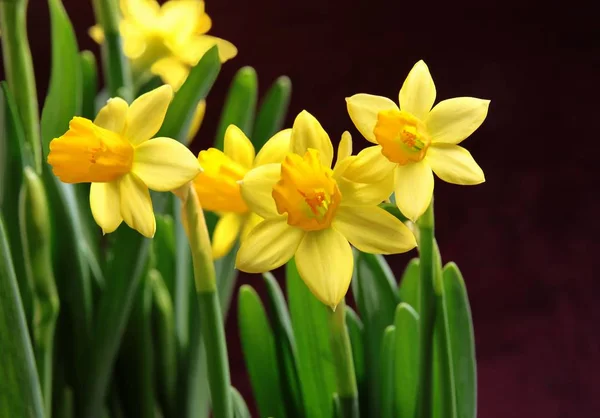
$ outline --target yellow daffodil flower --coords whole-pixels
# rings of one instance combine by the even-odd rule
[[[344,134],[338,152],[338,161],[332,171],[333,147],[328,135],[317,120],[304,110],[296,118],[292,129],[289,152],[282,163],[267,164],[254,168],[245,175],[241,185],[241,193],[249,208],[265,219],[250,232],[243,242],[237,255],[236,266],[244,272],[257,273],[272,270],[284,264],[294,255],[300,275],[314,295],[324,303],[334,308],[345,296],[351,279],[353,268],[353,258],[350,243],[363,252],[387,254],[405,252],[415,247],[416,243],[413,235],[404,224],[377,205],[390,195],[389,186],[381,184],[369,185],[349,181],[345,176],[351,150],[351,140],[348,133]]]
[[[130,105],[120,98],[113,98],[102,108],[93,122],[81,117],[74,117],[69,124],[69,130],[62,136],[51,141],[48,161],[57,177],[65,183],[82,183],[91,182],[90,204],[93,217],[104,233],[114,232],[123,220],[146,237],[153,237],[156,227],[152,204],[148,188],[158,191],[171,191],[194,179],[201,169],[197,160],[187,147],[170,138],[152,138],[162,125],[168,106],[173,96],[172,87],[165,85],[139,97]]]
[[[178,90],[185,80],[190,70],[211,47],[218,45],[221,63],[233,58],[237,53],[235,46],[229,42],[206,34],[211,29],[212,21],[206,13],[204,0],[170,0],[161,5],[155,0],[120,0],[120,8],[123,16],[119,28],[123,41],[123,49],[126,56],[131,60],[132,70],[137,77],[149,71],[161,77],[163,81]],[[104,34],[102,28],[97,25],[90,29],[90,36],[100,44],[104,42]]]
[[[356,127],[367,140],[378,145],[364,149],[349,169],[350,172],[369,172],[369,181],[375,181],[393,171],[395,179],[395,197],[397,205],[404,215],[414,221],[426,210],[432,199],[434,184],[433,173],[446,182],[463,185],[474,185],[485,181],[484,174],[469,152],[458,144],[469,136],[483,123],[488,111],[489,101],[470,97],[461,97],[442,101],[432,108],[436,95],[436,89],[428,68],[424,61],[419,61],[411,70],[399,93],[399,107],[388,98],[366,94],[358,94],[346,99],[349,114]]]
[[[213,148],[200,152],[198,159],[204,170],[194,181],[195,189],[203,208],[220,214],[220,218],[216,226],[212,240],[213,257],[216,259],[224,256],[231,250],[239,235],[242,242],[253,227],[262,221],[261,217],[251,211],[242,197],[239,182],[252,168],[274,163],[281,163],[289,150],[291,129],[281,131],[268,140],[257,155],[251,142],[241,130],[236,125],[230,125],[226,131],[224,139],[224,151]]]

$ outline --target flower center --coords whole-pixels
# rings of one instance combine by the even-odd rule
[[[341,194],[336,182],[332,177],[332,170],[321,165],[318,150],[309,149],[303,157],[296,154],[288,154],[282,164],[281,169],[281,177],[278,183],[274,186],[272,194],[280,214],[288,213],[288,224],[309,231],[321,230],[330,227],[341,200]]]
[[[197,193],[204,209],[220,212],[229,212],[244,213],[248,211],[248,208],[240,193],[240,186],[237,181],[242,180],[248,170],[237,163],[227,156],[221,151],[215,148],[211,148],[205,151],[201,151],[198,157],[198,159],[204,171],[195,178],[194,185]]]
[[[378,142],[382,147],[382,154],[387,157],[390,161],[403,165],[413,162],[417,162],[423,159],[430,144],[430,139],[423,122],[409,113],[396,110],[386,110],[378,113],[376,125],[374,129],[374,134]]]
[[[133,146],[119,134],[97,126],[90,120],[79,117],[74,117],[69,124],[69,130],[62,136],[51,141],[48,162],[52,166],[54,174],[66,183],[99,182],[109,182],[117,179],[131,170],[134,152]]]

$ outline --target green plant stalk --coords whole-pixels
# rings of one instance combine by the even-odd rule
[[[186,230],[192,255],[196,291],[198,299],[201,335],[204,341],[207,357],[208,377],[214,418],[233,418],[233,408],[230,390],[230,378],[229,367],[223,320],[217,290],[215,273],[209,236],[203,212],[194,188],[189,186],[183,209],[182,219]]]
[[[132,77],[128,59],[124,56],[121,37],[119,30],[120,14],[118,7],[118,2],[115,0],[93,0],[93,6],[96,20],[103,28],[105,40],[102,46],[102,59],[105,69],[105,77],[109,92],[111,97],[121,97],[131,103],[133,96]]]
[[[341,418],[359,418],[358,399],[358,393],[349,334],[346,324],[345,303],[343,299],[333,312],[331,312],[329,320],[330,336],[330,342],[332,353],[332,358],[336,374],[337,393],[339,398]]]
[[[14,97],[23,126],[27,145],[29,147],[34,160],[34,166],[37,173],[41,173],[42,165],[42,155],[39,125],[39,116],[36,86],[31,53],[28,42],[26,18],[27,14],[28,0],[12,0],[10,1],[0,1],[0,26],[4,66],[9,87]]]
[[[23,183],[19,199],[19,218],[22,244],[27,276],[33,285],[34,300],[33,305],[33,318],[32,331],[34,350],[46,413],[46,417],[50,417],[52,410],[52,374],[54,335],[59,309],[59,300],[53,272],[52,259],[50,220],[50,215],[48,211],[48,203],[42,181],[32,168],[26,167],[24,171]]]
[[[431,418],[432,394],[433,333],[435,321],[435,310],[436,304],[434,286],[435,274],[434,253],[434,214],[433,201],[417,222],[420,239],[419,243],[420,261],[420,344],[420,373],[418,409],[418,418]]]

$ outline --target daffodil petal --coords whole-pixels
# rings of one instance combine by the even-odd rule
[[[385,97],[367,94],[356,94],[346,99],[348,112],[352,121],[361,134],[369,141],[373,143],[377,143],[374,133],[374,129],[376,125],[379,112],[393,109],[398,110],[397,104]]]
[[[126,223],[132,228],[136,230],[146,237],[151,238],[155,235],[156,225],[152,203],[148,188],[135,174],[131,173],[123,176],[119,183],[121,201],[120,203],[121,215]]]
[[[436,97],[436,88],[428,68],[424,61],[421,60],[414,65],[403,84],[399,94],[399,101],[401,110],[412,114],[423,121],[432,107]]]
[[[242,226],[243,217],[242,215],[231,212],[222,216],[217,223],[212,238],[212,250],[213,258],[216,259],[220,258],[228,254],[233,247],[240,233]]]
[[[300,276],[314,295],[325,304],[333,308],[343,299],[348,290],[352,275],[353,267],[353,257],[351,248],[346,238],[338,231],[332,228],[328,228],[318,231],[307,232],[297,249],[295,259]]]
[[[177,36],[189,36],[195,29],[198,19],[204,12],[204,2],[195,0],[180,0],[178,1],[168,1],[161,6],[160,13],[159,24],[162,30],[167,33],[171,32]]]
[[[252,143],[240,128],[232,124],[226,130],[224,138],[224,154],[231,158],[234,161],[246,168],[252,167],[255,155],[254,147]]]
[[[150,70],[153,74],[160,76],[163,81],[169,85],[176,91],[182,86],[185,81],[190,70],[190,67],[173,57],[166,57],[153,63]]]
[[[352,139],[351,134],[346,130],[342,135],[342,136],[338,145],[338,149],[336,161],[336,168],[339,163],[345,159],[351,156],[353,147]]]
[[[142,143],[135,148],[133,166],[132,164],[131,172],[141,179],[150,189],[158,191],[169,191],[180,187],[184,184],[192,180],[200,173],[201,169],[200,165],[198,161],[186,146],[172,139],[160,137]]]
[[[94,124],[101,127],[116,133],[122,134],[126,125],[129,105],[122,98],[112,98],[108,100],[106,105],[100,109],[94,121]]]
[[[243,225],[241,233],[240,239],[241,243],[248,235],[258,224],[264,220],[264,219],[255,213],[251,212],[246,215],[246,219]]]
[[[379,146],[373,146],[364,149],[356,156],[344,171],[343,176],[352,181],[364,183],[374,183],[379,182],[386,178],[394,169],[397,165],[386,158],[381,152],[382,148]]]
[[[186,138],[187,145],[191,144],[196,135],[200,128],[203,121],[206,109],[206,100],[201,100],[196,107],[190,126],[187,133]]]
[[[191,38],[184,44],[180,48],[176,48],[178,58],[187,64],[193,66],[203,57],[206,52],[216,45],[218,47],[219,59],[223,63],[233,58],[237,55],[237,48],[231,43],[220,38],[207,35],[199,35]]]
[[[319,157],[322,165],[329,168],[333,160],[333,147],[330,139],[327,133],[315,117],[308,112],[304,110],[295,119],[292,129],[290,148],[293,152],[302,156],[306,153],[309,148],[314,149],[319,151]]]
[[[123,220],[120,211],[120,205],[119,184],[118,180],[113,182],[99,183],[91,183],[90,192],[90,203],[91,211],[95,221],[101,228],[104,234],[114,232]]]
[[[398,219],[383,209],[376,206],[368,207],[340,207],[333,222],[333,227],[344,235],[351,244],[361,251],[374,254],[391,254],[402,253],[413,249],[416,245],[416,241],[412,232]]]
[[[486,180],[483,171],[468,151],[461,146],[449,144],[432,144],[428,150],[426,160],[436,175],[446,182],[462,185],[473,185],[482,183]]]
[[[394,190],[394,172],[392,169],[388,175],[378,182],[374,183],[359,183],[349,180],[345,177],[338,178],[336,181],[342,197],[341,206],[369,206],[376,205],[388,199]]]
[[[277,133],[266,142],[257,154],[254,162],[254,166],[258,166],[273,163],[281,163],[290,151],[290,145],[292,129],[286,129]]]
[[[269,271],[277,268],[289,261],[296,251],[305,233],[303,230],[289,226],[285,218],[265,220],[258,224],[243,241],[237,254],[236,262],[236,266],[239,270],[250,273],[260,273]]]
[[[413,221],[416,221],[425,211],[429,205],[432,199],[434,183],[432,169],[423,161],[415,163],[412,163],[404,166],[400,165],[394,170],[395,180],[395,196],[396,204],[403,214]]]
[[[104,32],[102,27],[98,24],[95,25],[89,28],[88,33],[88,34],[96,43],[101,44],[104,42],[105,38]]]
[[[252,211],[264,218],[271,218],[280,216],[277,211],[276,205],[272,195],[274,185],[279,181],[281,174],[281,164],[272,163],[257,167],[249,171],[244,177],[240,185],[241,194],[243,198]]]
[[[129,108],[125,137],[134,145],[139,144],[153,137],[159,130],[164,120],[169,105],[173,97],[173,89],[168,85],[163,85],[139,97],[133,102]]]
[[[458,144],[473,133],[483,122],[487,115],[490,101],[471,97],[462,97],[445,100],[439,103],[431,110],[425,121],[428,131],[431,136],[432,143],[437,143]]]

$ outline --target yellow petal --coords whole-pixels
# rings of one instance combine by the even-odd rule
[[[381,146],[373,146],[364,149],[358,154],[346,168],[343,175],[348,179],[352,181],[364,183],[374,183],[379,182],[386,178],[394,169],[397,165],[386,158],[381,152]]]
[[[243,241],[248,235],[251,231],[253,229],[261,222],[263,221],[263,218],[252,212],[251,212],[246,215],[246,219],[243,225],[241,233],[240,239],[243,243]]]
[[[403,84],[399,94],[400,110],[409,112],[423,121],[432,107],[436,97],[436,89],[427,65],[421,60],[414,65]]]
[[[296,251],[304,235],[304,231],[289,226],[284,218],[264,220],[256,226],[243,241],[237,254],[236,262],[236,266],[239,270],[250,273],[260,273],[270,271],[279,267],[289,261]]]
[[[191,143],[199,130],[204,118],[205,113],[206,109],[206,100],[201,100],[196,107],[193,118],[190,125],[186,138],[188,146]]]
[[[179,0],[177,1],[168,1],[161,6],[160,13],[159,24],[161,29],[166,33],[170,33],[175,36],[188,36],[194,32],[199,19],[204,12],[204,2],[195,0]]]
[[[334,228],[343,234],[350,243],[361,251],[374,254],[391,254],[402,253],[413,249],[416,245],[416,241],[412,232],[398,219],[383,209],[376,206],[368,207],[341,207],[337,214],[333,224]]]
[[[433,174],[430,167],[423,161],[402,166],[400,164],[395,170],[395,199],[398,207],[404,215],[415,222],[425,211],[431,202],[434,184],[433,179]]]
[[[342,196],[341,206],[369,206],[376,205],[388,199],[394,190],[394,171],[391,170],[388,175],[378,182],[374,183],[359,183],[351,181],[344,177],[337,179],[337,184]]]
[[[251,141],[247,137],[241,129],[232,124],[226,130],[224,138],[224,154],[231,158],[234,161],[246,168],[252,167],[255,155],[255,151]]]
[[[336,166],[342,161],[347,158],[351,156],[353,147],[351,134],[346,130],[342,135],[342,136],[338,145],[338,149],[336,161]]]
[[[172,139],[159,137],[142,143],[135,148],[133,166],[132,164],[131,172],[137,175],[150,189],[158,191],[169,191],[180,187],[184,184],[192,180],[202,171],[199,162],[188,148],[184,145]]]
[[[156,226],[152,203],[148,189],[144,183],[134,174],[130,173],[122,177],[119,183],[121,200],[121,215],[126,223],[132,228],[136,230],[146,237],[151,238],[155,235]]]
[[[240,232],[242,225],[243,216],[235,213],[227,213],[221,217],[217,223],[212,238],[212,250],[213,258],[216,259],[220,258],[228,254],[234,245]]]
[[[90,192],[90,205],[92,214],[97,224],[101,227],[103,234],[110,233],[116,230],[123,220],[120,210],[119,181],[103,183],[91,183]]]
[[[457,145],[447,144],[433,144],[427,151],[426,161],[438,177],[447,182],[462,185],[473,185],[482,183],[486,180],[483,171],[466,149]]]
[[[333,308],[343,299],[348,290],[352,275],[353,267],[353,257],[351,248],[346,238],[339,232],[332,228],[328,228],[320,231],[313,231],[306,233],[296,252],[296,263],[300,276],[314,295],[325,304]]]
[[[207,35],[197,35],[187,40],[185,43],[175,46],[175,53],[178,58],[189,65],[194,66],[203,56],[206,52],[216,45],[218,47],[219,59],[223,63],[237,55],[237,48],[231,43],[223,39]]]
[[[121,134],[123,133],[127,120],[128,110],[129,106],[122,98],[112,98],[107,101],[107,103],[99,112],[94,121],[94,124],[110,131]]]
[[[159,60],[153,63],[150,70],[154,74],[160,76],[163,81],[171,86],[176,91],[182,86],[185,81],[190,70],[189,66],[183,63],[176,58],[172,57],[168,57]]]
[[[124,18],[130,19],[136,23],[141,24],[146,24],[150,26],[155,25],[160,13],[160,4],[155,0],[119,0],[120,8]]]
[[[96,43],[101,44],[104,42],[105,38],[103,28],[98,24],[95,25],[89,28],[88,33],[89,35]]]
[[[129,108],[127,124],[125,136],[134,146],[153,137],[159,130],[164,120],[169,105],[173,97],[173,89],[168,85],[163,85],[139,97],[133,102]]]
[[[323,166],[330,168],[333,160],[333,147],[330,139],[327,133],[315,117],[306,111],[304,109],[296,118],[293,125],[291,137],[290,148],[293,152],[302,156],[311,148],[319,151],[319,158]]]
[[[428,131],[431,136],[432,143],[439,143],[458,144],[473,133],[483,122],[486,118],[490,101],[486,100],[469,97],[461,97],[445,100],[439,103],[432,109],[425,121]]]
[[[247,173],[241,183],[240,188],[241,194],[243,198],[252,211],[264,218],[280,217],[277,211],[276,205],[272,195],[274,185],[279,181],[281,174],[281,164],[271,163],[254,168]]]
[[[140,57],[145,51],[148,46],[147,41],[151,41],[147,34],[139,25],[127,20],[122,20],[119,24],[119,30],[123,44],[123,52],[129,59],[134,60]],[[144,65],[148,65],[147,61]]]
[[[258,166],[273,163],[280,163],[285,159],[286,154],[290,152],[291,129],[286,129],[277,133],[266,142],[260,150],[257,155],[254,162],[254,166]]]
[[[385,110],[389,110],[393,109],[398,110],[398,106],[391,100],[385,97],[367,94],[357,94],[346,99],[348,112],[351,119],[358,130],[367,140],[373,143],[377,143],[374,133],[374,129],[377,123],[378,113]]]

